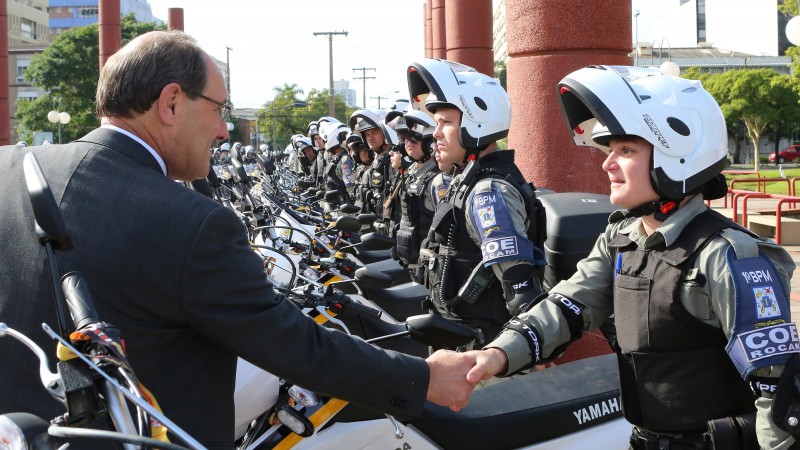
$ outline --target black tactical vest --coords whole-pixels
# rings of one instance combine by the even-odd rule
[[[461,286],[482,259],[481,248],[471,240],[466,227],[467,219],[464,204],[456,204],[449,200],[438,204],[427,239],[422,244],[423,248],[431,250],[437,255],[435,259],[424,261],[424,256],[420,257],[419,280],[427,286],[431,293],[431,300],[436,312],[444,316],[482,329],[487,342],[495,337],[510,318],[501,284],[493,275],[491,282],[474,304],[463,302],[451,303]],[[514,150],[505,150],[490,153],[479,160],[480,170],[466,188],[467,192],[471,191],[479,180],[487,178],[505,179],[519,190],[526,205],[531,201],[535,201],[535,195],[532,190],[523,192],[518,186],[527,185],[526,181],[514,163]],[[448,192],[448,199],[453,197]]]
[[[722,330],[702,322],[687,311],[679,299],[680,290],[697,290],[697,301],[708,302],[701,290],[706,283],[705,275],[688,269],[706,244],[726,228],[736,228],[752,234],[712,210],[697,215],[685,228],[675,243],[667,249],[641,249],[625,235],[617,235],[609,245],[616,250],[617,268],[614,285],[614,309],[618,340],[618,357],[624,414],[629,422],[652,431],[667,432],[706,430],[708,420],[732,416],[754,410],[754,397],[747,384],[741,378],[725,351],[727,340]]]
[[[428,184],[439,172],[436,162],[431,158],[421,165],[414,173],[407,176],[405,180],[405,192],[400,196],[401,214],[400,222],[396,237],[396,249],[398,257],[407,263],[411,262],[416,263],[419,257],[420,245],[427,235],[431,225],[434,211],[425,205],[426,191]],[[435,205],[434,201],[430,198],[430,204]]]
[[[344,182],[337,172],[337,169],[342,160],[346,155],[346,151],[342,151],[338,154],[332,156],[325,171],[327,176],[326,187],[327,190],[336,190],[339,194],[340,200],[345,203],[350,201],[350,196],[347,190]]]
[[[383,218],[383,208],[382,204],[387,195],[386,191],[389,185],[390,153],[387,149],[382,155],[376,157],[371,166],[365,171],[365,175],[368,185],[364,187],[365,191],[363,197],[368,211],[376,214],[379,218]]]

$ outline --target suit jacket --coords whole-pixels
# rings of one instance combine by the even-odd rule
[[[75,248],[67,252],[57,252],[60,273],[79,269],[87,280],[101,319],[120,327],[132,364],[141,380],[154,393],[168,417],[210,448],[230,448],[233,443],[233,393],[237,355],[275,374],[304,387],[402,417],[420,414],[427,390],[429,371],[423,360],[375,348],[345,334],[318,326],[292,303],[274,292],[264,275],[260,258],[250,249],[241,223],[232,211],[164,176],[154,158],[139,144],[115,130],[100,128],[74,143],[22,149],[12,147],[0,148],[0,293],[0,320],[34,338],[52,357],[54,345],[39,328],[43,321],[55,326],[55,315],[44,250],[37,242],[21,164],[24,153],[35,152],[58,203]],[[29,411],[49,419],[65,410],[47,395],[36,376],[37,368],[33,354],[16,342],[0,339],[0,412]]]

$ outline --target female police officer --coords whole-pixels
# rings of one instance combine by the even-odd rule
[[[497,339],[475,354],[481,361],[467,377],[472,383],[495,374],[506,375],[558,356],[566,345],[615,314],[623,409],[627,420],[634,425],[631,448],[709,449],[708,420],[751,416],[758,407],[756,430],[761,448],[788,448],[795,440],[775,425],[770,414],[773,393],[784,364],[799,349],[796,327],[791,321],[788,301],[793,261],[782,248],[753,234],[705,207],[703,200],[724,196],[727,187],[720,173],[726,164],[727,144],[726,125],[719,106],[698,82],[665,75],[657,71],[623,67],[591,66],[569,74],[559,85],[560,105],[576,144],[598,147],[608,155],[602,167],[609,175],[612,203],[625,209],[611,215],[607,229],[598,239],[590,255],[579,263],[577,273],[551,290],[549,296],[508,322]]]

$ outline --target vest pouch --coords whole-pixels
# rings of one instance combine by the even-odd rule
[[[709,419],[744,414],[755,410],[754,398],[747,384],[739,377],[737,372],[729,369],[732,363],[724,351],[718,348],[710,348],[701,350],[667,353],[650,353],[636,352],[624,356],[630,368],[620,372],[624,410],[626,418],[635,425],[658,432],[669,432],[706,431]],[[631,405],[626,399],[630,390],[634,390],[639,402],[639,413],[628,409]],[[635,375],[635,381],[626,377]]]
[[[398,229],[396,236],[396,247],[398,256],[410,263],[415,263],[419,256],[420,243],[416,231],[414,227],[402,227]]]
[[[631,276],[620,273],[616,277],[614,284],[614,306],[615,322],[619,324],[635,324],[640,322],[642,318],[648,317],[648,304],[647,300],[650,292],[651,280],[647,278]],[[626,354],[636,349],[645,348],[648,344],[647,330],[642,327],[627,326],[618,328],[618,341],[621,351]]]

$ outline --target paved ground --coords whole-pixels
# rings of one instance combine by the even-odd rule
[[[796,269],[791,281],[792,291],[790,295],[792,316],[796,322],[800,323],[800,272]],[[748,203],[748,215],[752,212],[764,210],[769,210],[774,211],[777,200],[765,199],[750,199]],[[796,264],[800,267],[800,246],[783,246],[792,256]],[[712,208],[722,208],[724,205],[722,200],[716,200],[712,202]],[[741,214],[741,210],[737,210],[737,214]],[[729,203],[728,208],[733,206]],[[741,208],[741,201],[738,207]]]

